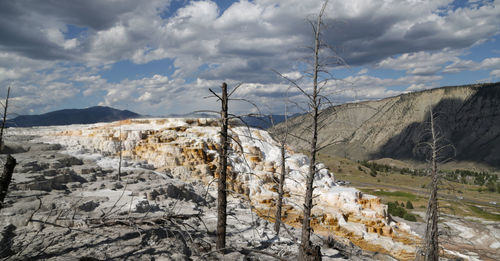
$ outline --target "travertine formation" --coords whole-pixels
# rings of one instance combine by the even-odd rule
[[[158,171],[164,171],[185,181],[201,182],[213,185],[217,176],[219,137],[218,121],[214,119],[136,119],[104,124],[78,125],[24,129],[14,130],[19,133],[40,135],[43,142],[61,144],[71,153],[97,153],[107,156],[118,156],[120,149],[126,161],[146,161]],[[416,245],[420,239],[403,223],[389,222],[387,216],[387,206],[381,204],[380,199],[363,193],[353,188],[338,186],[335,182],[333,174],[329,172],[323,164],[318,164],[318,172],[315,178],[315,206],[312,212],[312,226],[315,232],[324,235],[335,235],[348,238],[354,243],[365,249],[390,254],[398,259],[409,260],[414,258]],[[233,123],[230,128],[231,144],[228,184],[232,197],[246,197],[260,216],[269,220],[273,220],[277,186],[275,181],[280,170],[280,150],[267,132]],[[303,194],[305,190],[305,175],[308,169],[308,157],[287,149],[287,163],[288,173],[286,178],[283,220],[288,224],[298,227],[301,223],[302,215],[300,207],[303,203]]]

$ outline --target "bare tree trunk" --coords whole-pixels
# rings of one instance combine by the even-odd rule
[[[10,87],[8,87],[7,95],[5,100],[3,116],[2,124],[0,130],[0,152],[3,148],[3,134],[5,126],[7,115],[8,106],[8,102],[10,94]]]
[[[313,72],[313,92],[310,99],[312,109],[312,117],[313,121],[312,126],[312,137],[310,145],[310,161],[309,170],[306,183],[306,191],[305,196],[304,209],[301,238],[301,245],[299,248],[299,260],[319,260],[321,259],[321,254],[319,254],[319,259],[316,252],[321,251],[318,249],[313,250],[310,240],[310,235],[311,231],[310,222],[311,213],[313,205],[313,187],[314,177],[316,173],[316,159],[317,149],[318,127],[318,115],[321,102],[318,96],[318,84],[319,62],[320,38],[322,15],[326,7],[327,1],[325,1],[317,20],[315,31],[314,63]]]
[[[223,82],[222,87],[222,97],[221,101],[222,105],[221,116],[221,135],[220,139],[219,162],[218,196],[217,203],[217,229],[216,234],[217,238],[216,243],[216,250],[222,250],[225,248],[226,238],[226,220],[227,194],[226,187],[227,165],[228,141],[228,103],[227,84]]]
[[[284,188],[284,183],[286,172],[286,164],[285,143],[281,143],[281,171],[279,181],[278,198],[276,206],[276,210],[275,221],[274,229],[277,235],[279,235],[280,228],[281,224],[281,216],[283,200],[284,191],[283,186]]]
[[[121,131],[121,127],[120,125],[119,138],[119,164],[118,169],[117,180],[120,181],[121,179],[121,174],[122,158],[122,138]]]
[[[438,203],[437,196],[438,186],[437,157],[437,139],[433,113],[431,107],[430,111],[431,135],[431,154],[432,152],[431,161],[431,173],[432,177],[431,188],[427,210],[426,217],[426,227],[424,243],[425,259],[427,261],[438,261],[439,259],[438,227]]]
[[[3,203],[8,191],[8,188],[11,182],[14,169],[17,163],[15,158],[14,158],[9,154],[7,157],[4,167],[2,175],[0,178],[0,211],[3,207]],[[3,149],[3,133],[5,126],[7,115],[8,106],[8,102],[10,94],[10,87],[8,87],[7,96],[5,101],[4,108],[3,118],[1,127],[0,132],[0,150]]]
[[[17,163],[15,158],[14,158],[9,154],[7,157],[6,163],[5,163],[2,175],[0,178],[0,210],[3,208],[4,204],[4,200],[7,194],[9,185],[10,185],[12,179],[12,175],[15,167]]]
[[[316,159],[317,137],[317,125],[318,111],[317,106],[313,113],[313,133],[310,151],[310,163],[309,170],[306,182],[306,189],[304,207],[303,221],[302,226],[301,241],[301,245],[299,248],[299,260],[319,260],[317,259],[313,259],[312,256],[313,252],[310,240],[311,229],[310,224],[311,211],[313,206],[312,198],[313,194],[313,186],[314,178],[316,171]]]

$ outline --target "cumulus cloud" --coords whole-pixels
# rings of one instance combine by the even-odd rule
[[[432,75],[442,70],[444,64],[457,60],[457,56],[459,56],[462,52],[459,50],[452,50],[454,51],[430,52],[426,52],[422,51],[418,52],[406,53],[401,55],[396,58],[390,57],[383,60],[376,64],[376,68],[380,68],[398,70],[405,70],[408,74],[419,75]]]
[[[39,92],[51,94],[39,98],[38,106],[54,104],[79,94],[87,96],[102,94],[98,101],[106,105],[132,105],[147,113],[176,109],[178,104],[195,109],[205,105],[205,101],[192,105],[188,99],[203,98],[200,89],[217,86],[223,81],[249,83],[247,93],[264,102],[285,93],[288,87],[271,69],[277,70],[295,80],[304,75],[302,63],[309,53],[306,47],[311,46],[311,29],[306,20],[313,19],[321,4],[316,1],[288,0],[270,0],[237,1],[222,11],[214,1],[190,1],[176,10],[171,10],[171,0],[157,0],[142,2],[131,0],[98,0],[48,1],[20,0],[16,1],[0,1],[0,84],[13,84],[17,86],[31,86],[21,91],[25,100]],[[500,0],[456,6],[452,0],[420,1],[359,0],[355,1],[331,0],[327,8],[325,22],[329,25],[324,32],[325,39],[350,66],[370,66],[374,69],[403,70],[407,75],[393,79],[370,76],[372,70],[362,69],[359,74],[344,79],[355,87],[350,98],[362,93],[362,98],[383,97],[396,92],[390,90],[390,86],[402,86],[410,91],[435,86],[442,77],[436,74],[482,69],[491,70],[490,75],[498,78],[499,58],[492,58],[479,62],[460,59],[471,46],[477,46],[500,32]],[[124,79],[111,83],[101,76],[102,72],[120,61],[130,61],[137,64],[144,64],[163,59],[173,60],[174,74],[158,74],[138,79]],[[31,101],[24,107],[35,106]],[[56,95],[55,91],[60,91],[64,95]]]
[[[492,70],[490,73],[490,75],[496,78],[500,78],[500,69],[494,69],[496,70]]]
[[[443,72],[452,73],[456,73],[468,70],[470,71],[483,70],[495,69],[500,68],[500,57],[493,57],[491,58],[487,58],[480,62],[476,62],[471,60],[466,60],[456,59],[453,63],[449,65],[444,68]]]

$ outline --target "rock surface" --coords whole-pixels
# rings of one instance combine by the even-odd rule
[[[159,205],[150,203],[173,199],[183,202],[203,202],[203,193],[195,192],[192,188],[173,182],[165,183],[165,179],[176,180],[208,187],[208,194],[214,195],[215,189],[214,181],[217,177],[218,155],[218,122],[213,119],[135,119],[107,124],[77,125],[56,127],[21,129],[8,129],[11,135],[40,136],[34,141],[62,145],[70,155],[80,158],[82,162],[96,160],[98,167],[81,166],[68,155],[64,160],[56,156],[47,160],[22,163],[20,169],[27,173],[45,171],[58,177],[50,179],[43,176],[35,189],[43,190],[76,188],[82,190],[80,195],[85,198],[96,196],[92,203],[81,202],[78,206],[82,212],[99,213],[108,206],[98,197],[101,193],[114,195],[123,188],[127,191],[123,200],[135,200],[128,208],[139,213],[157,212],[163,208]],[[315,205],[313,209],[312,227],[317,234],[327,237],[334,236],[348,239],[363,249],[388,254],[403,260],[413,259],[419,238],[405,223],[388,223],[386,206],[376,197],[364,194],[355,189],[336,185],[333,174],[319,163],[315,182]],[[277,196],[275,178],[280,171],[279,149],[267,132],[240,126],[234,122],[229,131],[232,138],[228,184],[232,197],[237,199],[249,209],[249,203],[257,216],[274,222],[274,209]],[[308,159],[303,155],[287,150],[287,163],[289,173],[285,186],[283,222],[295,227],[300,227],[301,221],[305,177],[308,167]],[[119,182],[99,182],[118,176],[110,168],[118,165],[117,157],[121,145],[125,160],[122,165],[123,172]],[[73,172],[65,171],[64,163],[76,165]],[[56,175],[64,171],[64,179]],[[143,169],[140,174],[135,173],[137,168]],[[23,189],[34,189],[25,184]],[[46,161],[63,163],[51,164]],[[89,188],[98,192],[88,192]],[[124,183],[125,178],[131,180]]]
[[[0,211],[0,257],[12,260],[174,260],[266,260],[271,256],[244,249],[260,249],[267,253],[285,258],[295,255],[295,247],[291,238],[284,235],[278,240],[271,231],[271,225],[250,211],[247,202],[236,197],[229,201],[228,211],[231,215],[228,219],[228,253],[224,256],[215,252],[216,207],[212,191],[207,191],[207,187],[198,183],[186,183],[167,174],[139,167],[124,167],[118,182],[117,169],[99,166],[99,161],[86,158],[80,162],[51,145],[36,144],[31,148],[43,148],[43,154],[38,149],[15,154],[19,164],[6,200],[6,207]],[[60,172],[70,172],[74,180],[55,179]],[[332,260],[342,259],[337,250],[331,249],[326,257],[333,256]],[[64,167],[51,163],[60,161],[78,164]],[[37,184],[45,184],[49,179],[51,186]],[[291,227],[291,232],[297,236],[297,232]]]
[[[29,259],[71,259],[94,260],[121,259],[142,260],[146,259],[185,260],[266,260],[275,258],[294,259],[297,251],[296,241],[299,236],[301,215],[303,173],[307,168],[307,158],[288,149],[287,163],[290,170],[287,184],[283,220],[288,224],[277,238],[272,228],[276,192],[273,180],[279,171],[277,149],[266,132],[240,127],[234,124],[230,129],[234,140],[230,157],[230,193],[228,211],[228,252],[224,256],[214,251],[216,222],[215,185],[217,158],[217,123],[213,120],[175,119],[145,119],[104,124],[22,129],[8,129],[7,144],[19,162],[6,201],[6,207],[0,213],[0,257],[22,260]],[[413,259],[412,251],[419,239],[403,222],[387,224],[385,216],[386,207],[375,197],[362,194],[358,190],[337,185],[332,174],[325,169],[320,172],[316,181],[317,204],[313,211],[314,244],[322,244],[323,260],[374,260]],[[497,224],[478,224],[450,218],[447,223],[450,237],[446,241],[446,255],[471,259],[498,259],[495,249],[500,249]],[[124,147],[121,174],[117,170],[119,161],[117,157],[120,144]],[[410,222],[415,231],[421,234],[421,224]]]

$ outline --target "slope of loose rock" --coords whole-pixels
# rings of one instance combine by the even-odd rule
[[[436,123],[442,134],[456,149],[456,154],[453,159],[459,161],[476,162],[499,168],[500,164],[500,125],[496,124],[500,119],[500,83],[492,83],[450,87],[446,87],[405,94],[376,101],[370,101],[339,105],[325,109],[322,113],[321,121],[323,126],[319,136],[319,144],[323,146],[329,144],[333,144],[322,152],[329,154],[359,160],[367,160],[383,158],[390,158],[406,160],[423,160],[425,155],[414,154],[417,145],[423,141],[425,131],[428,127],[429,112],[427,107],[432,106],[434,112],[438,115]],[[306,138],[309,133],[303,131],[311,122],[310,117],[303,115],[289,120],[287,130]],[[290,135],[290,144],[294,144],[295,149],[307,148],[305,142]],[[272,132],[281,132],[285,130],[283,122],[275,127]]]

